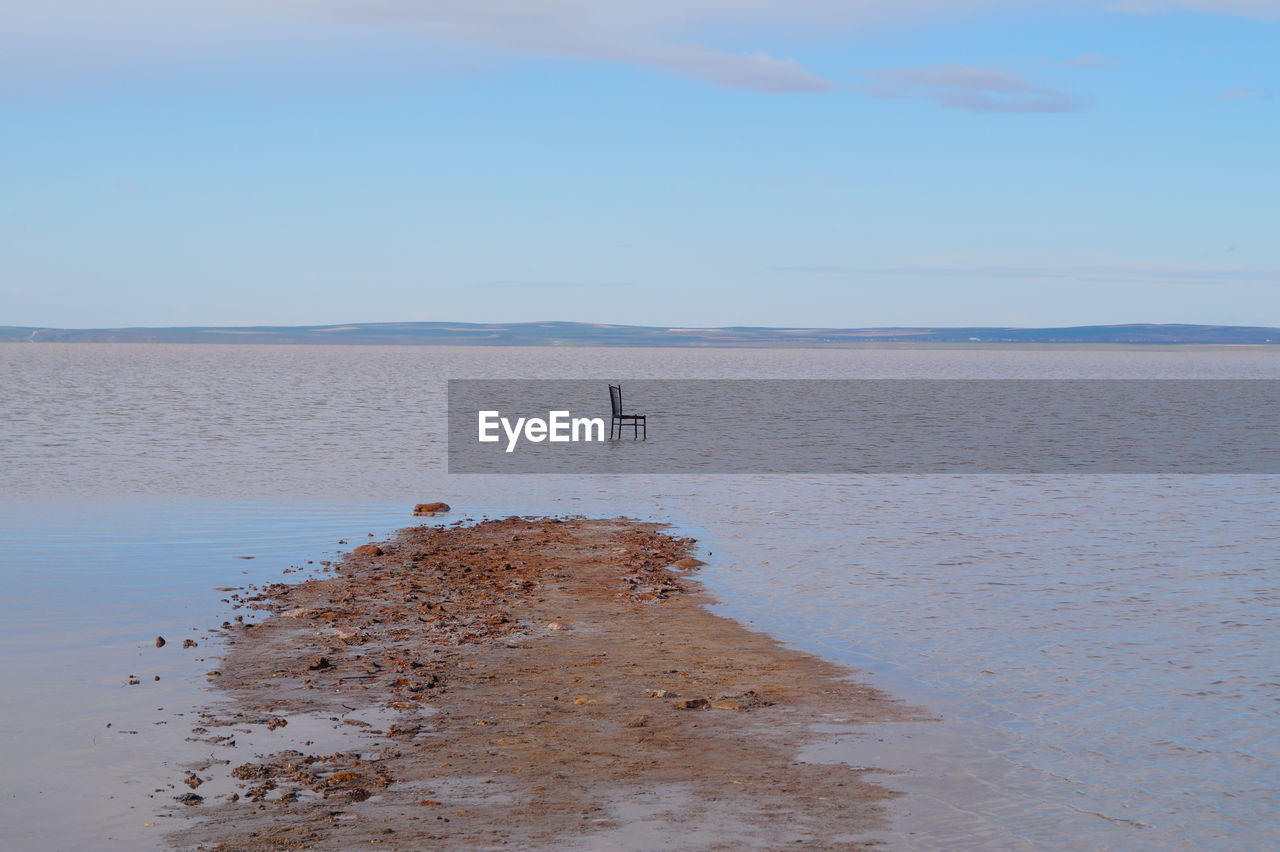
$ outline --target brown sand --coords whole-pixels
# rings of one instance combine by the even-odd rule
[[[848,672],[706,611],[707,594],[673,566],[689,556],[692,540],[669,537],[656,525],[624,520],[509,519],[467,526],[410,528],[393,542],[356,548],[329,576],[266,589],[240,603],[274,613],[259,625],[229,625],[229,650],[213,680],[231,703],[207,716],[196,731],[219,745],[239,800],[201,784],[216,772],[216,760],[194,766],[185,824],[171,839],[180,848],[205,850],[494,848],[571,849],[861,848],[875,844],[867,833],[887,828],[879,803],[892,795],[846,765],[796,763],[799,747],[816,739],[815,723],[898,721],[919,716],[876,690],[849,681]],[[276,731],[293,719],[317,716],[360,728],[361,747],[333,753],[231,749],[237,733]],[[369,711],[388,713],[384,724],[359,721]]]

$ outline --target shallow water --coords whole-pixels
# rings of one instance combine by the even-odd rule
[[[164,827],[155,803],[171,796],[186,733],[172,716],[199,703],[205,664],[173,642],[227,617],[215,587],[279,578],[282,569],[405,524],[408,503],[442,498],[466,514],[577,512],[666,518],[696,532],[713,555],[704,574],[726,612],[804,648],[856,666],[871,680],[941,716],[941,723],[849,732],[833,718],[830,740],[804,757],[895,769],[883,782],[911,793],[895,805],[893,848],[1256,849],[1278,846],[1277,749],[1276,476],[877,476],[451,477],[443,474],[443,380],[450,378],[1045,378],[1278,378],[1280,354],[1251,350],[533,350],[371,347],[0,345],[0,578],[6,584],[0,650],[8,687],[0,699],[0,734],[10,766],[0,804],[0,846],[31,849],[144,848]]]

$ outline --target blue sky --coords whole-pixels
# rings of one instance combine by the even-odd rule
[[[1126,322],[1280,323],[1280,0],[1188,0],[1116,3],[1015,0],[789,0],[258,0],[126,0],[113,4],[75,0],[0,3],[0,324],[55,326],[278,324],[411,320],[512,321],[552,319],[682,326],[1060,325]]]

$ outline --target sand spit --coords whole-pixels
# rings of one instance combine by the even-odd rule
[[[240,603],[272,614],[258,625],[227,624],[229,650],[212,678],[224,702],[204,715],[194,735],[213,747],[211,759],[192,766],[175,816],[187,817],[171,839],[177,848],[206,850],[495,848],[574,849],[858,848],[875,845],[866,833],[886,828],[878,803],[892,795],[848,766],[796,763],[799,747],[818,738],[814,723],[900,721],[915,714],[883,694],[850,681],[847,672],[706,611],[707,594],[675,564],[691,565],[692,540],[665,535],[658,525],[622,520],[510,518],[467,526],[409,528],[391,542],[360,546],[321,578],[268,587]],[[298,739],[316,718],[359,735],[335,752],[317,738]]]

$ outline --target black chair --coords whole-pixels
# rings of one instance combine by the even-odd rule
[[[614,440],[616,431],[616,439],[621,439],[621,431],[625,422],[630,422],[633,427],[633,440],[640,437],[640,430],[643,426],[643,440],[647,440],[647,423],[645,415],[622,413],[622,396],[620,386],[609,385],[612,415],[610,435],[610,440]]]

